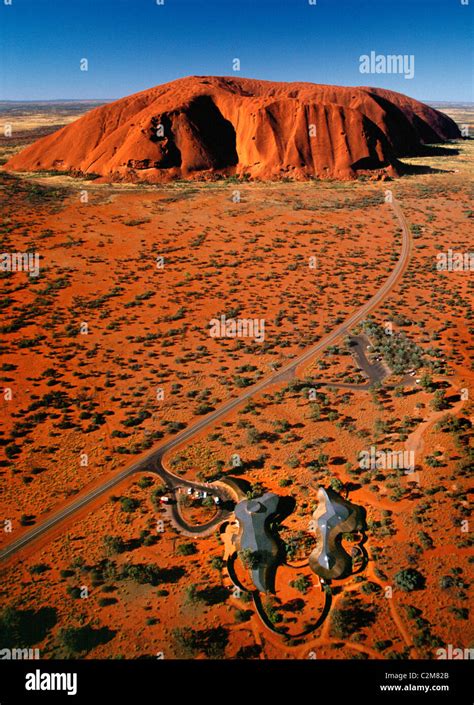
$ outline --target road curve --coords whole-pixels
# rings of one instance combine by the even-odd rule
[[[78,498],[9,544],[0,551],[0,561],[4,561],[67,519],[97,498],[104,495],[134,473],[144,471],[158,474],[173,489],[179,484],[199,488],[206,487],[201,483],[194,483],[186,481],[163,468],[163,456],[177,446],[188,440],[253,396],[267,387],[288,378],[289,374],[296,372],[297,368],[345,334],[354,326],[366,317],[385,297],[397,283],[404,272],[410,258],[412,243],[409,227],[398,203],[394,201],[390,203],[402,227],[402,246],[400,255],[394,268],[384,283],[375,294],[343,323],[339,325],[313,346],[273,374],[247,389],[240,395],[230,400],[189,427],[185,429],[141,459],[116,474],[86,494]],[[192,532],[199,534],[210,527],[207,523],[204,527],[192,527]],[[225,519],[226,513],[222,512],[214,521],[216,525]],[[219,495],[219,490],[212,493]]]

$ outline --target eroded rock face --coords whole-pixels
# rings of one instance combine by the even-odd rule
[[[258,179],[353,178],[362,173],[397,175],[402,172],[397,157],[418,154],[423,144],[461,137],[456,124],[444,114],[404,95],[383,89],[339,87],[304,83],[279,83],[249,79],[217,77],[189,77],[153,88],[95,109],[58,131],[39,140],[9,160],[4,169],[24,171],[50,169],[98,174],[107,179],[159,182],[180,178],[215,178],[219,175],[235,175]]]

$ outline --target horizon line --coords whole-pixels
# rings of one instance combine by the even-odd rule
[[[0,105],[4,103],[49,103],[72,102],[101,102],[105,103],[114,102],[128,97],[128,95],[124,96],[111,98],[54,98],[22,99],[0,99]],[[457,104],[470,105],[474,106],[474,101],[459,99],[446,101],[438,99],[417,98],[418,102],[431,103],[440,103],[448,105]]]

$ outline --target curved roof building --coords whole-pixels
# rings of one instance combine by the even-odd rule
[[[341,538],[343,533],[356,531],[364,529],[364,509],[344,499],[332,489],[319,488],[318,493],[319,504],[312,516],[317,523],[318,535],[318,545],[309,556],[309,564],[311,568],[317,575],[326,580],[341,578],[350,573],[352,566],[351,558],[342,546]]]
[[[278,546],[270,531],[269,524],[272,518],[276,515],[280,498],[275,494],[269,492],[256,499],[243,500],[235,506],[235,516],[239,523],[239,534],[237,542],[239,551],[248,551],[255,557],[255,564],[250,569],[253,583],[260,592],[269,592],[273,590],[273,580],[279,552]]]

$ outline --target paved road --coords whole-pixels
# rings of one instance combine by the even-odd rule
[[[357,336],[349,336],[349,343],[351,347],[351,352],[359,369],[363,371],[368,381],[363,383],[346,383],[335,381],[327,381],[324,386],[340,389],[344,389],[354,391],[368,391],[375,385],[381,383],[391,373],[386,364],[383,360],[376,362],[371,362],[367,357],[367,352],[370,342],[366,335],[362,334]]]
[[[366,335],[352,336],[351,341],[353,345],[351,349],[354,355],[357,364],[367,377],[369,381],[369,387],[382,382],[388,375],[388,371],[383,361],[375,362],[371,362],[367,357],[368,348],[370,342]]]
[[[99,497],[106,494],[124,480],[137,472],[144,471],[158,474],[168,486],[174,488],[178,485],[185,485],[197,488],[207,487],[201,483],[192,483],[176,476],[165,469],[162,462],[164,455],[177,446],[190,439],[252,397],[269,386],[287,380],[296,373],[297,368],[308,361],[316,354],[335,342],[339,337],[348,334],[351,328],[364,319],[387,295],[399,280],[403,273],[409,260],[411,251],[411,236],[406,220],[398,204],[394,201],[391,205],[400,223],[402,230],[402,246],[399,258],[394,268],[384,283],[375,294],[343,323],[335,328],[312,347],[273,374],[247,389],[237,397],[230,400],[169,440],[142,459],[125,468],[92,490],[81,496],[12,542],[0,551],[0,561],[5,560],[67,519]],[[194,534],[199,534],[209,530],[209,523],[201,527],[190,527]],[[218,517],[212,522],[216,525],[225,518],[225,510],[221,510]],[[222,490],[213,490],[214,494],[221,496]],[[174,513],[179,518],[178,510],[174,509]]]

